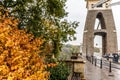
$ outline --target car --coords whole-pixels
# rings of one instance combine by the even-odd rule
[[[119,54],[118,53],[114,53],[112,54],[113,56],[113,62],[114,62],[118,63],[119,58]]]
[[[102,58],[106,58],[108,61],[109,59],[110,54],[106,54],[102,56],[104,57]]]

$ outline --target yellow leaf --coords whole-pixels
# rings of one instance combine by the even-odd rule
[[[14,77],[8,76],[7,80],[14,80]]]
[[[16,57],[11,61],[14,62],[23,56],[21,55]]]

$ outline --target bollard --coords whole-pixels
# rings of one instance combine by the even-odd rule
[[[86,54],[86,58],[88,61],[88,56]]]
[[[88,60],[90,63],[90,57],[88,55]]]
[[[91,57],[89,55],[89,60],[91,63]]]
[[[109,57],[109,63],[110,61],[109,70],[110,74],[112,72],[111,69],[111,64],[113,59],[113,55],[111,54]]]
[[[102,58],[100,61],[100,67],[102,70]]]
[[[95,65],[96,67],[97,60],[95,57]]]
[[[92,65],[94,61],[93,55],[92,58]]]
[[[88,60],[90,63],[90,57],[88,55]]]
[[[112,72],[111,67],[111,60],[109,63],[109,72],[111,73]]]
[[[87,59],[89,62],[89,57],[87,55]]]

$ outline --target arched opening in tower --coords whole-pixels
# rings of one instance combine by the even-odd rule
[[[95,54],[94,55],[102,57],[106,52],[106,45],[107,47],[106,42],[107,42],[106,39],[107,39],[106,36],[107,35],[106,28],[103,16],[101,12],[99,12],[96,17],[94,28],[94,52]]]

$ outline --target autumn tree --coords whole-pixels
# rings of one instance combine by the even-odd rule
[[[9,16],[8,11],[7,12],[2,8],[4,7],[0,7],[0,80],[48,80],[49,72],[48,72],[45,70],[46,66],[44,63],[44,61],[43,56],[40,56],[41,52],[40,49],[43,42],[43,41],[40,37],[36,38],[31,34],[26,34],[26,31],[22,30],[18,30],[18,19],[16,19],[13,17]]]
[[[74,35],[76,33],[75,30],[78,25],[78,23],[76,22],[69,22],[63,18],[66,17],[68,13],[65,11],[66,5],[66,0],[2,0],[0,4],[6,8],[10,9],[11,13],[9,14],[16,16],[20,20],[18,25],[20,29],[22,28],[26,28],[27,30],[27,32],[31,32],[36,36],[34,37],[43,36],[45,40],[44,47],[47,46],[51,45],[52,47],[50,54],[51,53],[52,53],[57,56],[58,55],[60,50],[61,50],[62,43],[66,42],[70,40],[74,40],[76,39]],[[49,50],[48,48],[45,50]]]

